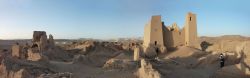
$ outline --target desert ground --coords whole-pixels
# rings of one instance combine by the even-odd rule
[[[143,40],[139,39],[125,39],[112,41],[106,40],[95,40],[91,39],[83,40],[69,40],[63,39],[59,40],[55,39],[54,44],[50,44],[37,57],[35,53],[31,54],[27,52],[28,55],[21,55],[26,51],[19,50],[16,52],[22,52],[17,55],[13,54],[15,52],[13,48],[14,45],[22,46],[25,48],[35,50],[32,39],[22,40],[0,40],[0,48],[1,52],[0,57],[0,78],[250,78],[250,60],[249,62],[250,56],[250,38],[236,35],[226,35],[228,36],[212,37],[199,37],[199,41],[196,47],[178,46],[174,48],[170,49],[169,48],[167,53],[159,54],[154,58],[146,58],[139,50],[139,60],[134,60],[134,49],[139,46],[141,48]],[[221,53],[225,55],[225,66],[222,68],[220,68],[220,63],[219,56]],[[200,44],[204,42],[207,44]],[[50,39],[47,40],[51,42]]]

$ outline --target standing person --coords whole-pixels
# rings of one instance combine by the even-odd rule
[[[225,63],[224,55],[221,53],[219,57],[220,59],[220,66],[221,68],[224,67],[224,61]]]

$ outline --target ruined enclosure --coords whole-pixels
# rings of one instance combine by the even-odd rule
[[[197,39],[197,28],[196,19],[196,15],[192,13],[188,13],[186,16],[186,18],[184,28],[180,29],[179,28],[176,23],[175,23],[170,26],[167,26],[163,24],[165,23],[161,21],[161,17],[160,15],[154,16],[152,16],[151,20],[147,23],[144,29],[144,42],[143,44],[145,49],[149,47],[157,47],[161,49],[166,48],[175,48],[175,47],[183,45],[192,47],[196,47]],[[161,50],[162,54],[163,53],[165,52],[162,52],[167,50]]]

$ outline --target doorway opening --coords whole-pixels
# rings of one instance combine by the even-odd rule
[[[157,54],[157,56],[160,52],[158,47],[156,48],[155,49],[155,50]]]
[[[157,41],[155,41],[155,45],[157,45]]]

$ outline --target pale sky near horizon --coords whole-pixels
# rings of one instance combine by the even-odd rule
[[[118,38],[137,37],[143,37],[144,28],[145,24],[149,21],[152,15],[161,15],[163,20],[166,25],[170,25],[175,22],[181,28],[183,27],[186,14],[190,12],[197,14],[197,18],[198,36],[210,36],[233,35],[237,35],[250,36],[250,9],[249,0],[0,0],[0,39],[31,39],[34,30],[46,31],[48,35],[51,34],[57,39],[95,38],[100,39]]]

